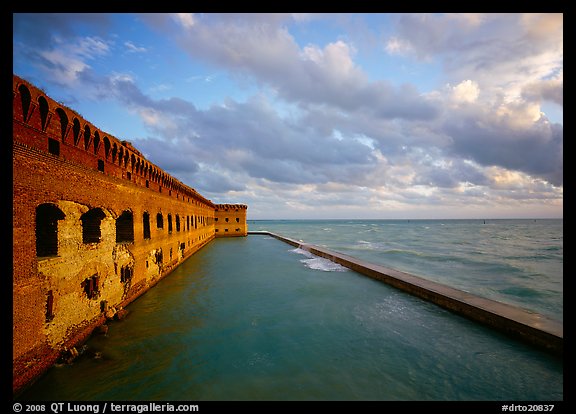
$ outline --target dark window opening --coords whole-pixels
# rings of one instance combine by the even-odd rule
[[[47,295],[46,304],[45,321],[48,322],[52,321],[54,319],[53,304],[54,297],[53,296],[53,292],[54,291],[50,290]]]
[[[157,213],[157,228],[159,229],[163,229],[163,215],[161,213]]]
[[[41,128],[44,132],[47,126],[47,122],[49,109],[48,103],[44,97],[40,96],[38,99],[39,107],[41,118]]]
[[[171,233],[172,233],[172,218],[171,214],[168,214],[168,232]]]
[[[31,99],[31,94],[28,88],[24,85],[20,85],[18,89],[19,89],[20,94],[22,103],[23,119],[25,123],[27,121],[28,113],[30,107]]]
[[[94,135],[93,147],[94,153],[95,154],[97,154],[99,147],[100,142],[100,138],[98,132],[96,131]]]
[[[131,180],[131,172],[127,172],[127,179],[130,180]]]
[[[98,160],[98,171],[104,172],[104,169],[105,165],[103,160]]]
[[[145,182],[146,189],[147,188],[149,188],[149,182],[148,178]]]
[[[101,221],[105,216],[104,212],[99,208],[93,208],[81,216],[80,219],[82,222],[82,229],[83,243],[87,244],[90,243],[99,243],[101,238]]]
[[[134,237],[133,216],[132,212],[128,211],[124,211],[118,218],[116,221],[116,243],[130,243],[134,242]]]
[[[150,216],[148,212],[144,212],[143,215],[143,233],[144,239],[149,239],[151,238],[150,229]]]
[[[108,137],[104,137],[104,144],[105,158],[108,159],[110,152],[111,146],[110,141]]]
[[[63,109],[59,108],[57,108],[55,112],[59,115],[60,120],[61,130],[62,141],[64,142],[65,139],[68,122],[68,118],[66,114]]]
[[[80,138],[80,124],[77,118],[74,118],[73,123],[73,128],[72,126],[73,131],[74,141],[74,145],[77,146],[79,142]]]
[[[113,144],[112,149],[112,163],[115,163],[118,151],[116,144]]]
[[[131,281],[133,274],[133,268],[128,266],[122,266],[121,268],[120,281],[124,284],[130,281]]]
[[[215,222],[218,222],[218,218],[215,218]]]
[[[94,299],[98,297],[99,295],[98,279],[98,275],[96,274],[91,277],[86,279],[81,283],[81,287],[82,287],[88,299]]]
[[[84,131],[84,149],[87,150],[88,150],[90,144],[91,136],[91,131],[88,125],[86,125]]]
[[[43,257],[58,256],[58,220],[61,220],[65,218],[64,213],[57,207],[53,204],[46,203],[39,205],[36,209],[36,226],[35,230],[36,236],[36,253],[37,257]]]
[[[225,232],[228,232],[228,229],[226,227]]]
[[[186,216],[187,220],[186,221],[186,230],[189,231],[190,229],[190,216]]]
[[[56,140],[51,138],[48,138],[48,149],[49,153],[58,156],[60,155],[60,145],[59,141]]]
[[[162,249],[158,249],[155,254],[155,260],[158,265],[161,265],[163,260],[163,256]]]
[[[185,242],[181,242],[183,243],[180,243],[180,250],[184,251],[186,246],[185,247]]]
[[[235,230],[236,232],[240,232],[240,228],[236,228]]]
[[[170,260],[172,260],[173,253],[173,249],[171,247],[170,249]]]
[[[179,232],[180,230],[180,218],[178,214],[176,216],[176,231]]]
[[[236,222],[239,223],[240,221],[240,219],[238,218],[236,218]]]
[[[225,218],[225,221],[228,222],[229,222],[229,218]]]

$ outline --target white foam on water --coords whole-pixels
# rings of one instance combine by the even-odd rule
[[[336,263],[324,258],[319,257],[307,251],[300,248],[297,248],[290,251],[307,257],[306,259],[301,259],[300,262],[310,269],[323,271],[330,272],[344,272],[349,270],[340,264]]]

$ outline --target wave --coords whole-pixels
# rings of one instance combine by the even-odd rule
[[[309,252],[300,248],[297,248],[290,251],[307,257],[299,261],[305,265],[305,266],[311,269],[329,272],[345,272],[349,270],[340,264],[336,263],[324,258],[316,256]]]

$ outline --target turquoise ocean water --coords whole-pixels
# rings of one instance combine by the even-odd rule
[[[218,400],[252,400],[505,401],[558,401],[563,399],[563,362],[559,359],[378,282],[301,251],[266,235],[251,235],[245,238],[218,239],[198,252],[155,287],[129,306],[130,313],[125,320],[111,323],[107,336],[93,336],[86,344],[82,356],[70,365],[55,366],[19,398],[23,400],[178,400],[195,401]],[[250,230],[268,230],[432,279],[494,299],[516,304],[562,321],[562,220],[434,221],[258,221],[249,223]]]

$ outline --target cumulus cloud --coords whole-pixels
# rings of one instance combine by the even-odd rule
[[[541,197],[553,203],[562,199],[563,171],[563,126],[549,121],[540,109],[545,100],[563,106],[562,19],[557,15],[464,14],[399,16],[379,52],[418,62],[435,62],[443,69],[438,89],[423,93],[415,85],[369,75],[359,63],[362,46],[343,36],[319,43],[298,44],[290,24],[307,24],[326,17],[283,14],[153,15],[139,16],[164,37],[180,47],[191,60],[208,63],[207,73],[228,73],[231,80],[251,83],[257,91],[243,101],[229,98],[200,110],[189,97],[177,97],[177,87],[168,89],[165,83],[143,86],[136,75],[120,71],[105,73],[95,71],[94,62],[117,51],[146,52],[149,46],[98,35],[74,35],[74,25],[66,19],[56,33],[46,30],[51,42],[26,43],[27,52],[50,80],[97,98],[113,99],[139,117],[148,134],[132,141],[150,160],[215,200],[227,201],[232,193],[261,211],[281,205],[295,211],[323,214],[329,207],[343,215],[365,214],[367,205],[375,211],[412,211],[478,203],[535,202]],[[192,82],[209,78],[187,75],[180,82]],[[19,33],[31,23],[25,19],[18,19]],[[160,99],[149,93],[161,91],[169,98]]]

